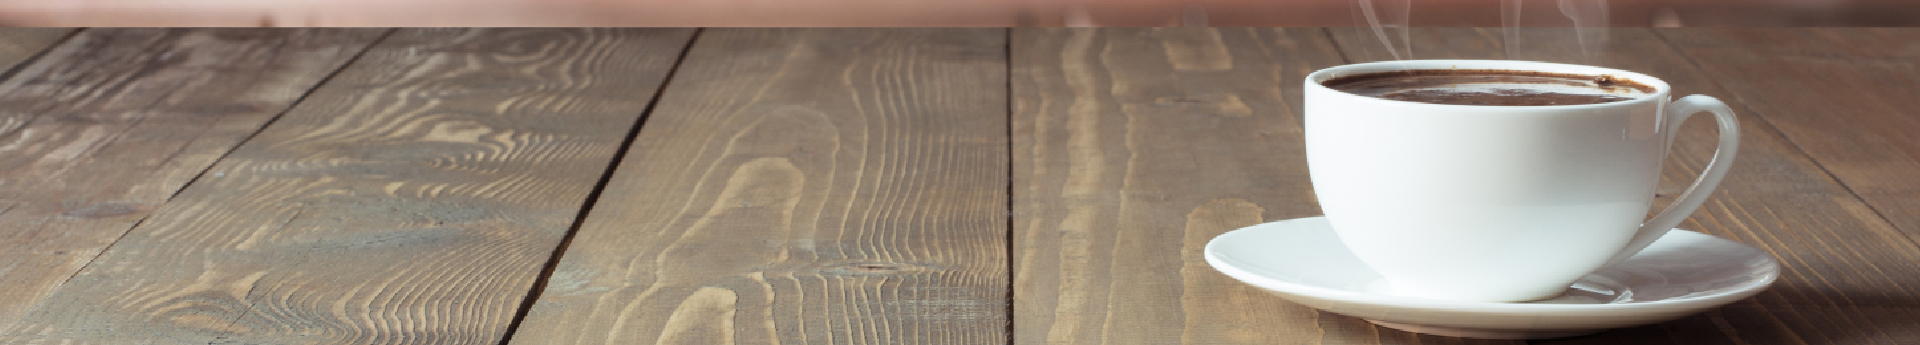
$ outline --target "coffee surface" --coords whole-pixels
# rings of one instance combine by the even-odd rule
[[[1631,100],[1653,94],[1653,87],[1630,80],[1613,76],[1506,70],[1427,69],[1359,74],[1338,77],[1323,81],[1322,85],[1340,91],[1358,95],[1392,100],[1438,104],[1506,106],[1535,106],[1595,104]]]

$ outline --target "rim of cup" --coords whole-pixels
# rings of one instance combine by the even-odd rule
[[[1533,61],[1436,59],[1432,60],[1407,60],[1374,62],[1343,65],[1323,68],[1306,76],[1306,88],[1333,93],[1332,97],[1354,100],[1381,102],[1418,107],[1472,107],[1493,109],[1534,110],[1546,108],[1562,109],[1629,107],[1664,101],[1670,93],[1672,87],[1663,80],[1646,74],[1624,70],[1594,66]],[[1466,69],[1497,70],[1614,76],[1627,79],[1653,87],[1655,91],[1645,96],[1623,101],[1589,104],[1512,106],[1436,104],[1385,99],[1358,95],[1332,89],[1320,83],[1338,77],[1357,74],[1411,70],[1430,70],[1434,69]]]

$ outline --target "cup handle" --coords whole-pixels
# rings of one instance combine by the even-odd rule
[[[1726,104],[1715,98],[1702,95],[1691,95],[1672,102],[1665,111],[1670,118],[1663,126],[1670,131],[1676,131],[1685,119],[1698,112],[1705,111],[1713,113],[1720,132],[1720,140],[1712,159],[1701,176],[1668,207],[1642,225],[1624,249],[1607,262],[1607,267],[1624,261],[1647,247],[1693,213],[1717,187],[1733,163],[1738,147],[1739,127],[1734,114]]]

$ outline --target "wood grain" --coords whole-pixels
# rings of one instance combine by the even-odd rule
[[[142,30],[96,29],[79,34],[0,85],[0,165],[0,292],[0,328],[13,323],[30,307],[38,303],[217,160],[293,104],[310,89],[371,44],[386,30]],[[31,44],[9,40],[0,45],[0,63],[22,61]],[[25,31],[0,29],[0,38],[35,33],[49,43],[64,31]]]
[[[1314,70],[1343,63],[1334,45],[1317,29],[1186,29],[1019,29],[1013,40],[1015,265],[1015,344],[1513,344],[1417,335],[1377,328],[1360,319],[1323,312],[1285,301],[1214,271],[1200,256],[1206,242],[1226,231],[1263,222],[1320,214],[1309,183],[1302,136],[1300,80]]]
[[[77,30],[66,28],[0,28],[0,71],[8,70],[32,58],[38,54],[47,50]]]
[[[1920,238],[1920,112],[1920,28],[1746,28],[1734,30],[1700,28],[1656,31],[1728,90],[1730,97],[1747,104],[1854,193],[1860,196],[1878,213],[1911,238]]]
[[[514,337],[513,344],[979,344],[1003,343],[1007,336],[1007,153],[1004,31],[984,29],[712,29],[703,33],[563,258],[546,289]]]
[[[1773,105],[1750,99],[1796,97],[1779,90],[1742,96],[1729,91],[1738,80],[1722,80],[1698,67],[1717,63],[1706,59],[1697,65],[1648,29],[1612,29],[1610,48],[1591,58],[1566,49],[1545,49],[1528,52],[1555,62],[1593,61],[1600,65],[1648,73],[1671,83],[1677,95],[1706,94],[1725,99],[1742,119],[1742,144],[1734,167],[1717,192],[1680,228],[1698,230],[1752,245],[1781,258],[1784,273],[1771,289],[1758,296],[1716,311],[1662,324],[1614,331],[1583,338],[1535,342],[1542,344],[1920,344],[1920,260],[1920,249],[1774,129]],[[1696,116],[1681,131],[1672,148],[1662,182],[1660,204],[1666,203],[1691,182],[1710,159],[1718,135],[1707,117]],[[1424,28],[1415,30],[1416,57],[1501,59],[1500,29]],[[1525,30],[1526,43],[1565,39],[1571,32],[1559,29]],[[1338,42],[1350,51],[1366,38],[1333,32]],[[1453,43],[1420,45],[1423,41]],[[1771,44],[1755,40],[1751,45]]]
[[[678,54],[693,30],[409,30],[395,33],[232,154],[145,221],[0,336],[0,342],[101,344],[168,343],[217,344],[497,344],[546,262]],[[124,87],[165,88],[168,84],[125,83]]]

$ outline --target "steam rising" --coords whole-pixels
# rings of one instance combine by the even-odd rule
[[[1523,0],[1502,0],[1502,23],[1504,34],[1504,40],[1503,45],[1506,51],[1504,56],[1508,59],[1520,59],[1520,52],[1518,48],[1520,45],[1520,34],[1519,29]]]
[[[1607,41],[1608,9],[1606,0],[1558,0],[1559,9],[1562,14],[1573,21],[1577,40],[1584,58],[1590,62],[1597,60],[1595,57]]]
[[[1356,0],[1369,26],[1395,60],[1403,60],[1412,59],[1412,53],[1409,26],[1411,0]],[[1399,35],[1402,47],[1397,49],[1387,34],[1387,28],[1394,28]]]
[[[1564,61],[1596,65],[1608,41],[1609,11],[1607,0],[1555,0],[1559,14],[1566,21],[1523,23],[1525,0],[1501,0],[1502,35],[1505,57],[1514,60],[1551,60],[1528,55],[1529,49],[1540,50],[1558,42],[1576,43],[1581,61]],[[1414,59],[1414,48],[1410,38],[1411,0],[1355,0],[1357,13],[1366,23],[1371,35],[1380,43],[1394,60]],[[1556,34],[1548,37],[1532,36],[1535,40],[1545,39],[1553,42],[1522,43],[1522,29],[1524,25],[1547,26],[1571,26],[1571,34]],[[1535,7],[1546,11],[1546,7]]]

